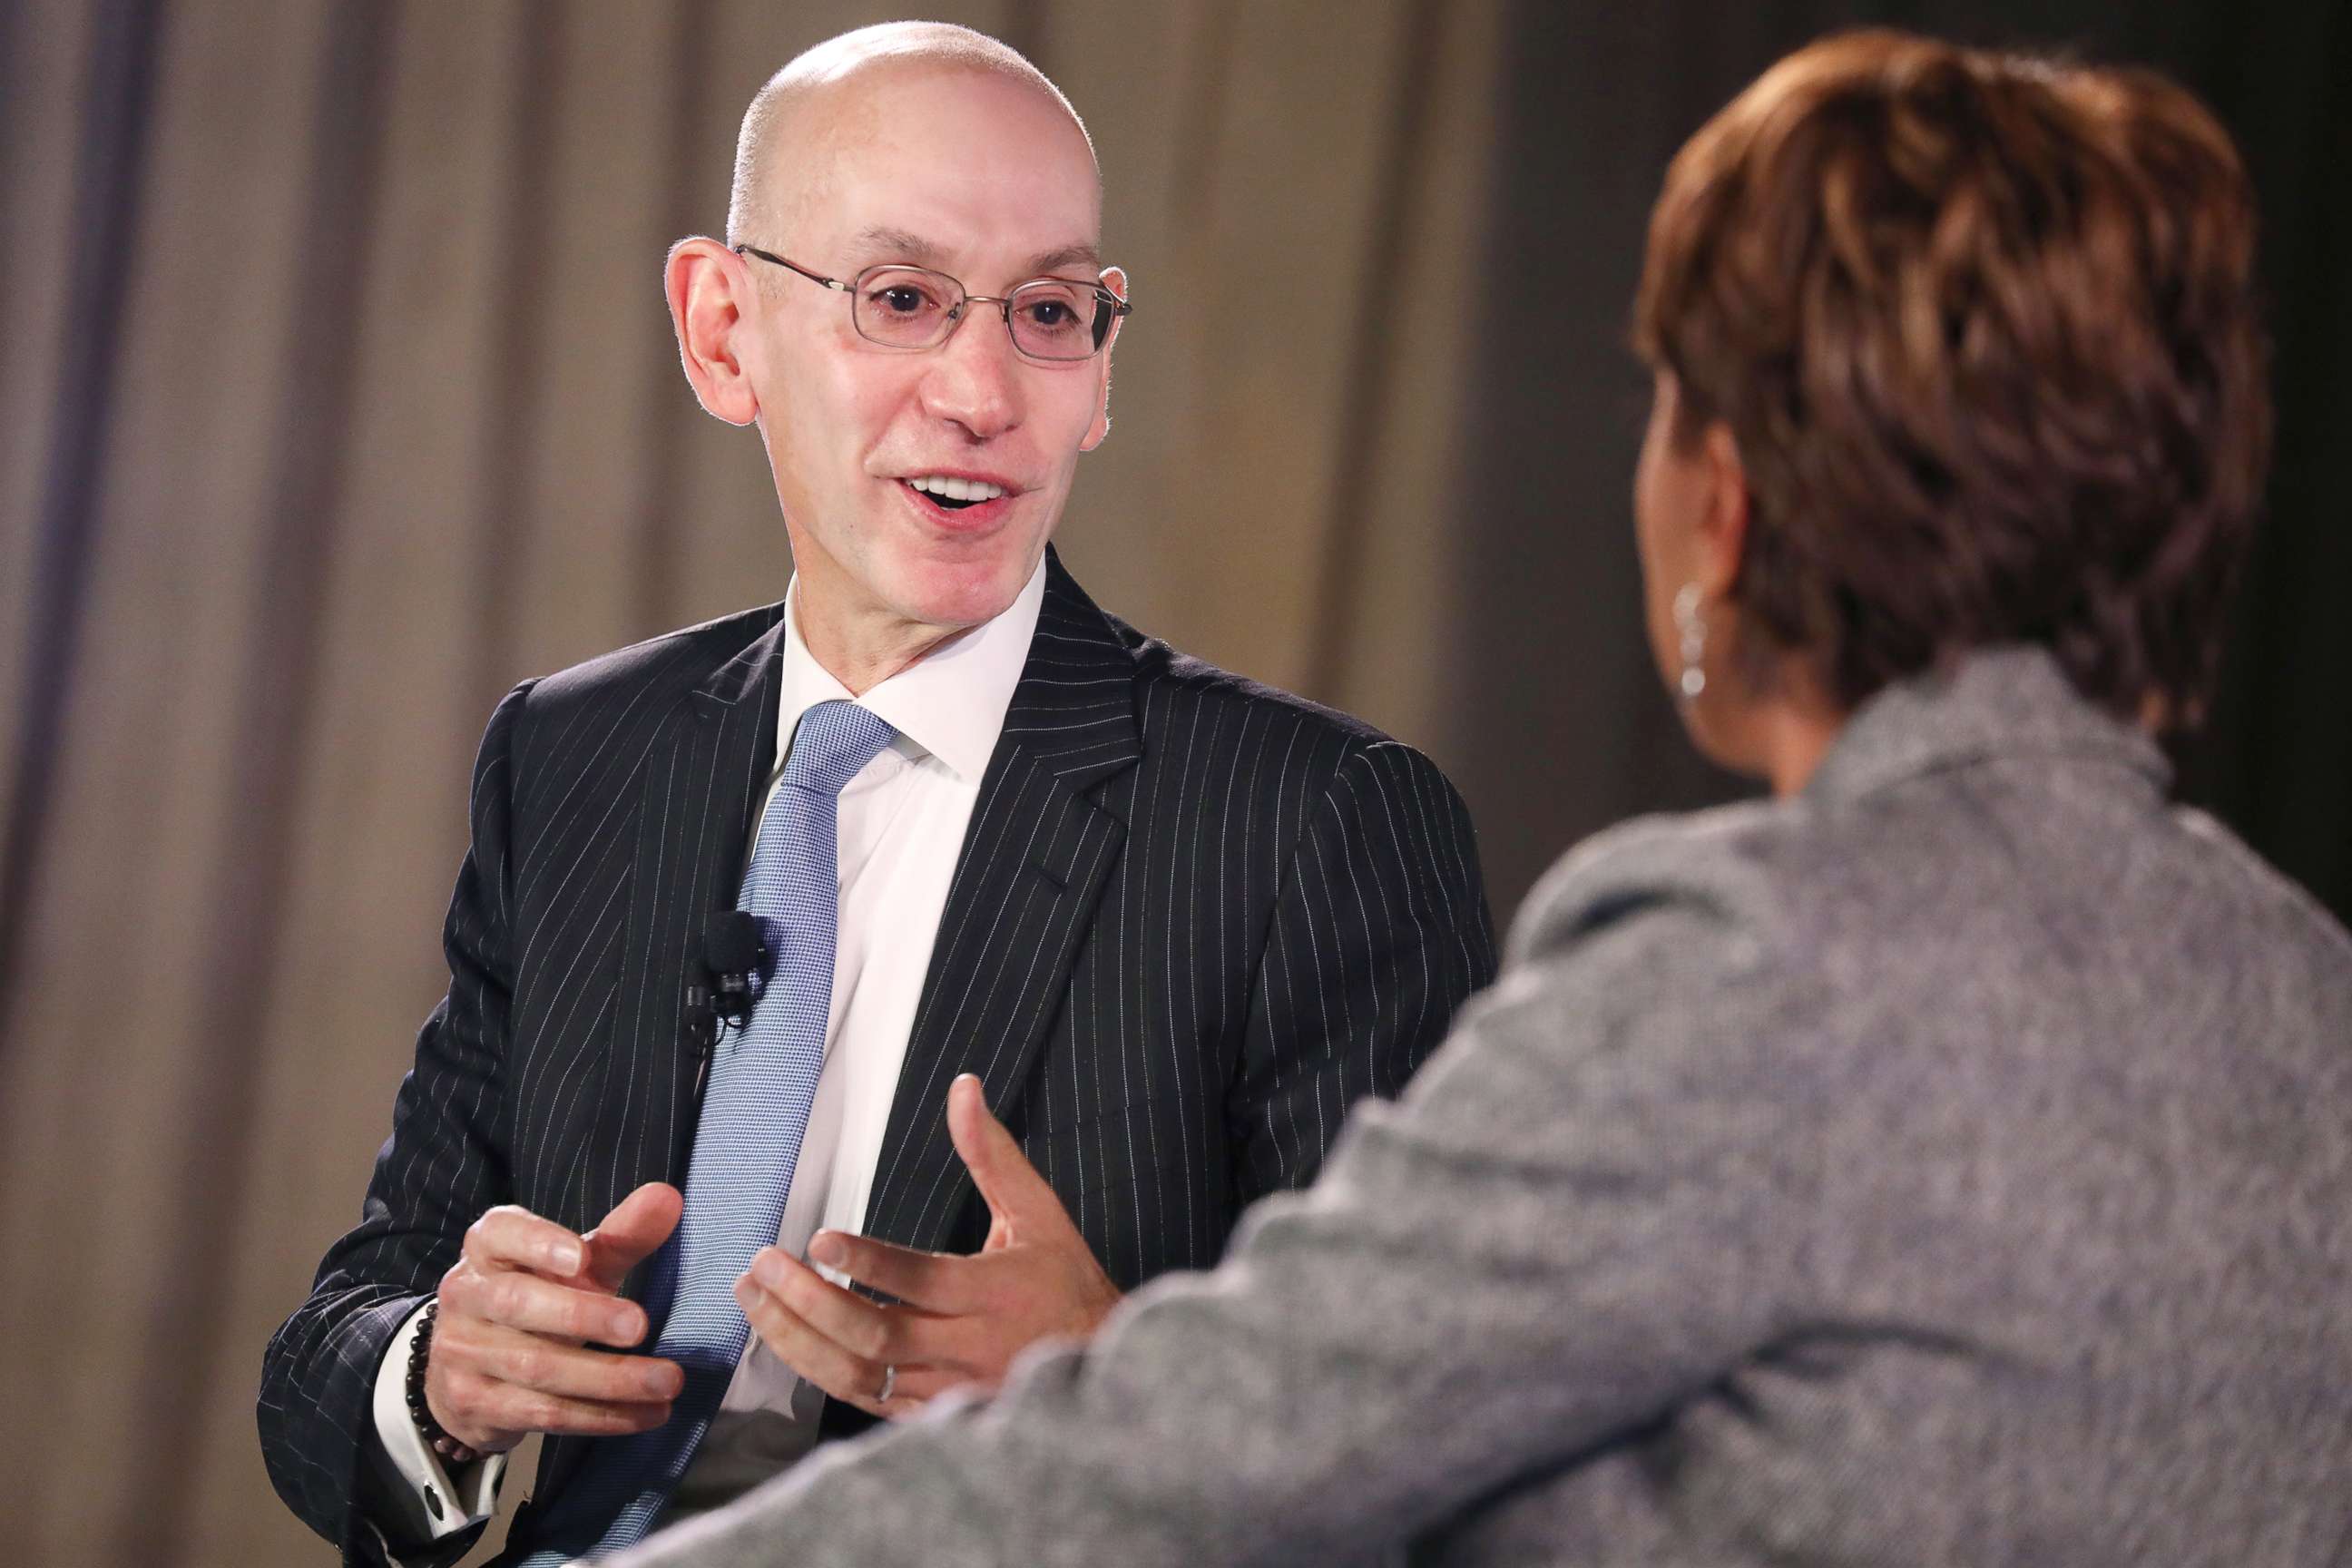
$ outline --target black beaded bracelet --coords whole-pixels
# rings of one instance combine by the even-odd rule
[[[431,1342],[437,1319],[438,1298],[427,1301],[412,1345],[405,1382],[405,1401],[415,1425],[434,1450],[450,1462],[463,1464],[479,1459],[485,1456],[451,1436],[432,1415],[425,1394],[426,1374]]]

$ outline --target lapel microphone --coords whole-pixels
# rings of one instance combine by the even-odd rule
[[[703,977],[688,979],[683,1023],[702,1060],[708,1062],[721,1025],[741,1026],[748,1020],[753,979],[766,956],[760,918],[749,912],[730,910],[713,912],[706,923],[702,943]]]

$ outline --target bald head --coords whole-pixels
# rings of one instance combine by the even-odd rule
[[[925,72],[972,72],[1003,79],[1035,93],[1066,118],[1092,158],[1092,143],[1078,115],[1057,87],[1020,53],[994,37],[956,25],[932,22],[898,22],[868,26],[838,36],[806,50],[769,79],[751,101],[739,133],[727,227],[729,244],[779,240],[778,230],[826,147],[852,122],[859,88],[885,79]]]

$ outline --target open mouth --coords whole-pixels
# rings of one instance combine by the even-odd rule
[[[961,510],[1003,497],[1007,492],[1002,487],[982,480],[943,476],[917,476],[901,481],[936,505],[950,511]]]

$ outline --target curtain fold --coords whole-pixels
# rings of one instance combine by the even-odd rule
[[[306,1561],[324,1554],[268,1491],[251,1417],[259,1350],[331,1237],[351,1222],[418,1022],[444,985],[437,928],[465,836],[466,781],[482,721],[509,685],[630,641],[781,595],[791,569],[758,437],[702,416],[678,370],[660,287],[669,241],[722,227],[736,121],[761,79],[804,46],[891,8],[742,0],[449,6],[416,0],[30,4],[0,16],[5,353],[0,363],[0,723],[17,839],[13,982],[0,999],[0,1404],[24,1414],[6,1436],[14,1552],[56,1568]],[[1191,650],[1281,685],[1309,685],[1443,754],[1448,718],[1435,636],[1454,603],[1443,511],[1459,445],[1451,408],[1476,351],[1455,301],[1484,225],[1500,0],[1116,6],[1032,0],[944,10],[1029,49],[1087,117],[1106,165],[1108,252],[1133,274],[1139,310],[1118,353],[1112,439],[1086,463],[1060,541],[1104,603]]]

